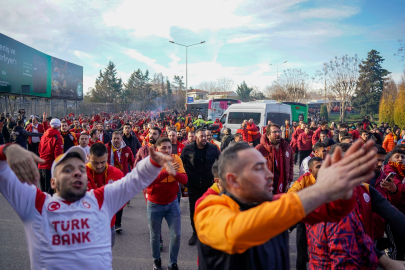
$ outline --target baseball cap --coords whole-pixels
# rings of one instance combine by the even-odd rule
[[[75,146],[68,149],[65,153],[58,156],[54,161],[51,168],[51,177],[53,177],[54,173],[55,167],[66,158],[67,154],[72,153],[78,153],[81,159],[85,164],[86,160],[86,156],[84,151],[81,147],[77,146]]]
[[[51,120],[50,125],[51,127],[56,128],[61,126],[61,123],[59,119],[55,118]]]

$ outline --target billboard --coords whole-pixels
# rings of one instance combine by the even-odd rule
[[[83,67],[48,55],[32,48],[4,35],[0,33],[0,93],[6,93],[51,98],[49,97],[76,100],[83,100]]]

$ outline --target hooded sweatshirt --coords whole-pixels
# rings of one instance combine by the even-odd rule
[[[53,128],[49,128],[44,134],[41,138],[41,140],[39,144],[38,151],[40,158],[45,160],[45,162],[41,164],[38,164],[38,169],[44,169],[51,170],[52,164],[57,157],[63,153],[63,141],[59,131]]]

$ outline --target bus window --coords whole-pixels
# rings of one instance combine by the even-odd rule
[[[280,127],[285,124],[285,120],[288,119],[288,120],[290,119],[290,115],[289,114],[281,113],[276,113],[271,112],[267,113],[267,121],[271,120],[272,122],[280,126]]]
[[[259,124],[261,119],[261,115],[260,113],[242,112],[230,112],[228,118],[228,124],[242,124],[244,120],[248,120],[252,118],[254,121],[254,123]]]

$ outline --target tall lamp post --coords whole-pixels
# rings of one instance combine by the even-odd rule
[[[274,65],[277,66],[277,87],[279,87],[278,82],[278,67],[283,64],[287,62],[288,61],[284,61],[284,62],[278,65]],[[273,64],[268,64],[271,65]]]
[[[188,90],[188,74],[187,67],[188,61],[187,57],[188,51],[188,47],[189,47],[205,43],[205,41],[202,41],[198,43],[189,45],[185,45],[177,43],[173,41],[168,41],[171,43],[185,47],[186,47],[186,105],[188,102],[187,103],[188,99],[188,94],[187,96]]]

